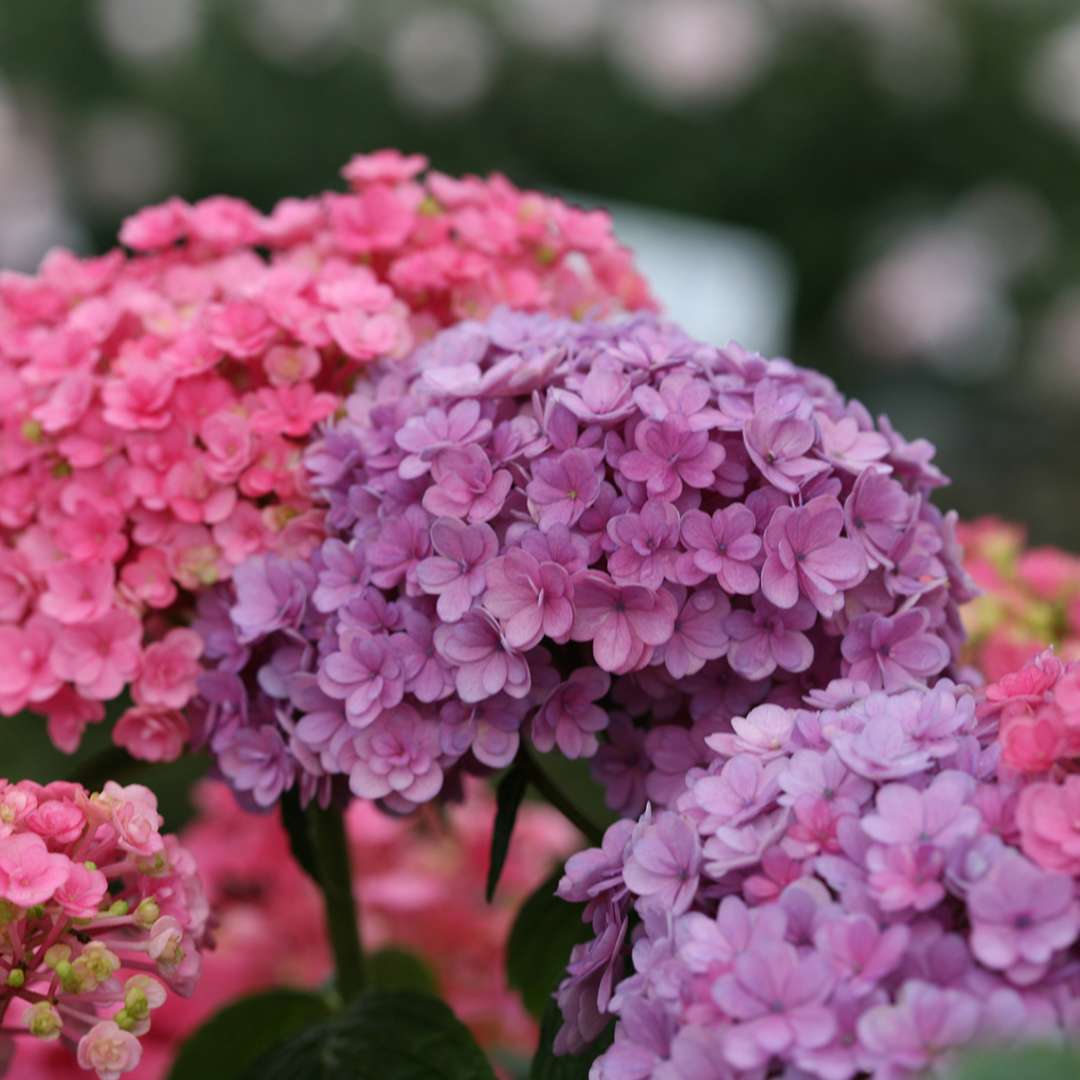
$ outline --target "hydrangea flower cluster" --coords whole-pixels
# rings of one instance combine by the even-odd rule
[[[981,590],[981,595],[963,608],[962,615],[970,637],[963,655],[990,680],[996,680],[1019,667],[1052,644],[1058,656],[1067,660],[1080,660],[1080,557],[1050,546],[1028,547],[1023,527],[989,517],[958,524],[958,535],[965,552],[964,565]]]
[[[988,686],[979,713],[998,722],[1003,764],[1023,774],[1027,781],[1017,803],[1017,819],[1023,850],[1032,860],[1047,868],[1080,876],[1080,776],[1076,772],[1080,751],[1080,662],[1064,663],[1048,650],[1019,670]]]
[[[839,1080],[861,1075],[901,1078],[945,1068],[953,1052],[976,1040],[1032,1040],[1080,1031],[1080,892],[1073,876],[1021,851],[1023,778],[1002,765],[995,717],[984,715],[971,691],[942,678],[935,687],[880,691],[843,679],[809,696],[804,708],[759,705],[708,739],[712,761],[687,773],[680,791],[668,803],[610,827],[601,847],[571,857],[558,890],[566,900],[583,903],[596,937],[575,949],[557,996],[566,1020],[556,1043],[561,1051],[580,1049],[616,1016],[615,1042],[593,1065],[592,1080],[695,1080],[787,1074]],[[1030,671],[1016,678],[1033,685],[1039,674]],[[634,972],[623,977],[628,953]]]
[[[233,786],[264,806],[299,780],[304,798],[328,796],[333,776],[346,776],[353,793],[404,810],[438,796],[457,767],[498,768],[513,760],[523,735],[539,750],[591,758],[614,808],[634,814],[707,758],[705,738],[760,701],[797,702],[805,691],[842,675],[891,692],[936,677],[950,666],[962,635],[956,608],[969,589],[953,540],[953,525],[926,498],[943,481],[926,442],[909,443],[821,376],[741,349],[706,346],[648,315],[609,325],[500,310],[484,323],[469,321],[443,332],[402,362],[377,366],[346,404],[347,416],[307,453],[313,486],[326,502],[329,539],[308,559],[256,555],[236,569],[231,590],[206,597],[197,627],[217,671],[203,679],[200,731]]]
[[[163,835],[155,795],[143,786],[108,783],[94,795],[75,783],[56,782],[46,785],[0,780],[0,1015],[13,1020],[26,1036],[49,1042],[59,1040],[74,1049],[80,1068],[95,1071],[101,1080],[113,1080],[139,1065],[142,1038],[151,1028],[151,1013],[166,1002],[168,987],[185,997],[193,991],[200,973],[200,947],[205,943],[209,911],[193,858],[172,834]]]
[[[190,205],[178,199],[140,211],[124,223],[119,240],[130,249],[87,260],[54,250],[34,277],[0,272],[0,385],[5,403],[0,442],[0,646],[8,659],[0,676],[0,712],[11,715],[27,707],[47,716],[53,741],[66,751],[75,748],[86,723],[103,718],[102,704],[130,685],[135,704],[115,730],[115,740],[137,756],[152,760],[176,756],[189,731],[181,710],[194,693],[200,644],[188,631],[168,629],[183,621],[193,590],[227,578],[246,557],[266,551],[303,556],[319,541],[321,516],[311,508],[299,460],[311,429],[334,413],[360,370],[375,358],[397,358],[440,326],[503,304],[578,314],[635,308],[652,303],[628,253],[614,241],[606,213],[576,210],[553,198],[517,189],[502,177],[457,179],[425,170],[425,158],[385,151],[354,158],[344,170],[351,191],[282,201],[266,216],[240,200],[215,196]]]
[[[371,954],[388,947],[408,950],[427,964],[443,997],[489,1055],[528,1057],[536,1047],[537,1027],[506,980],[504,952],[510,925],[519,905],[569,852],[580,847],[580,838],[556,810],[534,801],[522,805],[494,903],[488,904],[484,896],[494,798],[489,786],[478,780],[466,786],[464,802],[402,819],[382,813],[371,803],[355,799],[344,814],[365,946]],[[319,987],[325,983],[332,966],[320,893],[290,854],[289,840],[277,814],[251,814],[241,809],[225,785],[207,780],[194,790],[199,816],[181,833],[181,841],[198,864],[214,917],[214,949],[203,956],[199,992],[156,1013],[152,1030],[144,1037],[138,1080],[165,1080],[183,1040],[220,1009],[240,997],[281,986]],[[35,1041],[22,1044],[4,1080],[73,1080],[80,1075],[76,1064],[58,1044]]]

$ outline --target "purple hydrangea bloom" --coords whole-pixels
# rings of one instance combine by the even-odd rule
[[[786,708],[767,701],[705,736],[705,755],[687,767],[682,785],[671,784],[662,803],[609,829],[603,848],[574,856],[575,874],[559,891],[567,901],[589,904],[581,917],[593,923],[594,943],[582,946],[556,997],[567,1020],[557,1046],[574,1050],[610,1016],[616,1019],[614,1042],[592,1066],[597,1078],[705,1076],[785,1075],[849,1080],[864,1074],[897,1078],[946,1070],[953,1056],[978,1040],[1076,1037],[1080,1016],[1071,1004],[1080,938],[1080,884],[1071,876],[1038,868],[1018,850],[1014,776],[985,767],[999,736],[993,716],[977,716],[972,689],[941,680],[936,686],[882,692],[842,679]],[[631,907],[640,921],[618,957],[610,956]],[[628,960],[633,970],[612,987],[605,979]],[[886,728],[899,734],[887,753]]]
[[[955,603],[969,590],[957,563],[950,520],[927,499],[942,481],[926,444],[907,442],[816,373],[730,345],[718,350],[649,315],[609,324],[503,311],[438,333],[406,357],[375,363],[309,451],[309,488],[326,511],[324,543],[306,559],[253,558],[199,606],[208,663],[239,679],[249,705],[207,699],[196,706],[198,736],[218,755],[239,731],[269,726],[283,741],[303,794],[362,787],[399,807],[459,788],[458,773],[502,767],[523,743],[591,759],[610,805],[629,814],[676,797],[686,770],[708,764],[712,736],[732,735],[731,722],[762,703],[786,709],[846,672],[891,692],[903,675],[921,682],[948,673],[961,640]],[[791,843],[817,846],[830,858],[843,825],[831,800],[817,795],[779,806],[766,827],[747,823],[711,840],[711,865],[752,860],[776,829],[803,829]],[[913,768],[950,753],[970,753],[951,732],[903,718],[898,737],[902,760]],[[373,782],[398,751],[381,751],[388,719],[433,757],[418,778]],[[850,737],[836,752],[849,770],[885,751],[887,738],[839,720],[836,731]],[[770,754],[751,735],[746,753]]]

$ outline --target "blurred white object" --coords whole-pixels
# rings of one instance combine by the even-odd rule
[[[192,48],[199,34],[202,18],[201,0],[98,0],[97,17],[103,39],[111,51],[122,59],[152,64],[176,58]]]
[[[1075,137],[1080,138],[1080,18],[1052,32],[1035,52],[1030,62],[1027,81],[1028,95],[1033,104],[1040,112],[1066,129]]]
[[[687,216],[621,203],[603,203],[612,214],[617,237],[635,252],[636,260],[667,315],[694,337],[720,345],[733,339],[748,348],[772,355],[783,352],[788,342],[788,331],[794,292],[794,278],[790,262],[778,246],[757,233]],[[571,196],[576,201],[596,205],[600,200]]]
[[[242,22],[243,31],[259,53],[271,61],[310,70],[335,59],[352,43],[354,7],[346,0],[304,0],[300,4],[294,0],[250,0],[250,13]]]
[[[83,238],[78,225],[64,210],[53,148],[48,136],[53,126],[48,112],[37,102],[27,99],[16,100],[0,82],[0,268],[28,271],[36,267],[44,252],[56,245],[77,246]]]
[[[523,45],[558,53],[577,53],[593,49],[600,33],[617,9],[611,0],[504,0],[494,6],[495,13],[505,22],[507,30]]]
[[[489,25],[478,16],[463,8],[429,6],[408,14],[391,32],[386,54],[394,89],[400,101],[421,111],[437,113],[464,109],[477,103],[490,89],[498,59],[499,42]]]
[[[184,186],[180,166],[181,146],[166,116],[144,109],[120,105],[95,108],[89,115],[77,139],[79,166],[87,193],[97,207],[112,213],[129,213],[132,207],[163,198]]]
[[[611,43],[612,59],[630,80],[651,96],[675,105],[727,100],[739,94],[761,71],[771,52],[774,37],[769,22],[751,0],[629,0],[619,8]]]

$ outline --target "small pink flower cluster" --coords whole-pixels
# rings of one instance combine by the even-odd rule
[[[721,1080],[793,1075],[839,1080],[868,1075],[898,1079],[947,1069],[951,1055],[976,1041],[1055,1039],[1080,1033],[1080,886],[1074,875],[1080,867],[1080,800],[1072,789],[1058,802],[1029,805],[1033,788],[1003,763],[996,718],[1045,696],[1050,679],[1064,689],[1068,675],[1046,656],[988,695],[982,708],[971,690],[942,679],[934,687],[874,692],[845,680],[810,694],[803,708],[757,707],[709,738],[710,763],[689,771],[669,802],[611,826],[601,846],[570,858],[559,891],[564,898],[581,904],[596,936],[574,950],[558,997],[566,1022],[555,1044],[560,1051],[579,1049],[616,1016],[615,1043],[593,1064],[592,1080]],[[629,951],[634,973],[623,977]]]
[[[1025,775],[1027,781],[1019,798],[1017,817],[1024,852],[1039,865],[1080,877],[1080,735],[1080,662],[1064,663],[1047,650],[1021,669],[988,686],[979,713],[998,722],[1004,764]]]
[[[348,399],[346,415],[306,455],[315,486],[328,503],[328,539],[308,560],[254,556],[238,568],[230,590],[208,597],[196,625],[219,669],[200,683],[202,718],[197,727],[232,785],[263,806],[297,783],[303,796],[328,798],[335,777],[347,778],[353,794],[405,810],[436,797],[461,771],[505,767],[526,737],[539,751],[594,758],[612,806],[630,815],[706,758],[705,736],[763,699],[790,703],[841,674],[886,691],[923,683],[950,667],[962,638],[956,603],[969,595],[951,523],[928,499],[944,481],[926,441],[910,443],[816,373],[730,345],[717,350],[646,314],[623,322],[577,322],[500,309],[483,322],[467,321],[444,331],[400,363],[382,366]]]
[[[47,1042],[59,1040],[75,1050],[80,1069],[96,1071],[101,1080],[112,1080],[138,1066],[142,1052],[140,1039],[151,1029],[151,1013],[167,1000],[166,984],[182,996],[191,995],[200,974],[200,949],[207,935],[208,905],[192,856],[172,835],[159,833],[162,823],[154,794],[142,786],[108,783],[94,795],[75,783],[57,782],[46,785],[0,780],[0,1016],[13,1016],[17,1026],[4,1028]]]
[[[521,809],[495,901],[487,905],[484,892],[494,799],[486,784],[469,783],[463,802],[405,820],[389,816],[358,800],[347,810],[346,825],[362,920],[362,937],[369,953],[385,947],[404,948],[423,960],[437,980],[439,991],[485,1049],[493,1055],[527,1057],[536,1046],[537,1028],[506,981],[504,950],[510,925],[521,902],[565,855],[580,845],[580,839],[555,810],[528,802]],[[255,815],[241,810],[224,784],[205,782],[195,792],[200,815],[182,834],[182,843],[197,860],[215,918],[215,948],[204,956],[199,993],[162,1010],[145,1039],[139,1078],[165,1078],[181,1042],[210,1016],[238,997],[281,986],[318,987],[332,972],[320,894],[290,855],[288,840],[276,813]],[[75,1063],[54,1044],[23,1045],[4,1080],[74,1080],[79,1074]]]
[[[517,189],[502,177],[457,179],[425,170],[425,158],[386,151],[354,158],[344,170],[352,191],[282,201],[266,216],[240,200],[216,196],[191,205],[176,198],[128,218],[119,237],[131,250],[83,260],[63,250],[49,253],[35,277],[0,272],[0,388],[5,404],[0,437],[0,644],[6,660],[0,675],[0,712],[11,715],[28,707],[47,716],[52,740],[65,751],[76,747],[86,723],[102,719],[104,703],[130,685],[135,704],[115,730],[116,741],[144,760],[175,758],[189,733],[181,710],[194,693],[200,646],[186,631],[165,632],[164,612],[182,617],[194,589],[228,578],[243,558],[266,550],[305,555],[319,539],[321,516],[310,507],[299,462],[304,442],[316,424],[332,415],[362,367],[378,357],[396,358],[440,326],[502,304],[576,314],[651,306],[645,284],[613,237],[607,214],[574,209],[553,198]]]
[[[1027,547],[1024,528],[989,517],[959,524],[957,533],[965,552],[964,565],[983,593],[961,610],[969,638],[963,657],[991,680],[998,679],[1024,664],[1051,644],[1060,658],[1080,661],[1080,557],[1053,547]]]

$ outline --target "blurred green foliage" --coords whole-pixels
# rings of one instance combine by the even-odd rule
[[[1044,50],[1078,13],[1074,0],[912,0],[909,5],[883,4],[874,27],[850,16],[859,5],[760,0],[753,14],[768,37],[768,54],[739,91],[672,102],[614,61],[605,41],[637,0],[584,6],[607,12],[608,28],[552,51],[509,29],[525,0],[460,0],[433,6],[404,0],[324,0],[312,10],[338,14],[334,45],[281,42],[281,56],[265,48],[267,5],[256,0],[183,0],[198,21],[185,48],[158,57],[127,54],[109,39],[107,9],[118,19],[139,6],[102,0],[52,0],[44,5],[5,0],[0,5],[0,76],[56,151],[65,199],[98,249],[109,244],[126,206],[101,195],[96,155],[110,152],[86,135],[103,111],[130,109],[160,125],[174,151],[175,166],[146,197],[161,198],[174,186],[190,199],[220,191],[242,194],[264,208],[286,193],[310,193],[334,183],[336,170],[355,150],[386,145],[422,150],[447,172],[503,170],[524,184],[588,192],[752,227],[774,239],[793,261],[797,282],[791,354],[832,374],[874,410],[888,409],[902,429],[935,438],[958,484],[946,499],[966,514],[995,510],[1033,523],[1036,537],[1080,547],[1077,470],[1068,466],[1080,449],[1074,397],[1058,392],[1055,377],[1035,368],[1045,321],[1080,276],[1080,138],[1035,103],[1030,87]],[[912,364],[886,369],[851,335],[839,303],[862,272],[910,222],[944,219],[987,188],[1019,196],[1049,231],[1041,255],[1003,283],[1009,324],[992,333],[995,363],[980,366],[981,341],[962,343],[960,366]],[[402,73],[392,63],[398,24],[435,9],[462,11],[483,29],[492,80],[467,108],[423,109],[401,92]],[[115,166],[151,175],[150,162],[131,159]],[[568,5],[552,3],[551,20]]]
[[[355,150],[386,145],[422,150],[447,172],[504,170],[521,183],[589,192],[753,227],[775,240],[791,258],[798,278],[791,354],[832,374],[874,410],[888,409],[903,429],[935,438],[958,484],[946,499],[966,514],[996,510],[1034,523],[1036,536],[1080,547],[1077,471],[1068,465],[1080,449],[1073,396],[1047,391],[1043,373],[1032,369],[1044,320],[1080,276],[1080,139],[1036,106],[1029,86],[1043,50],[1078,12],[1074,0],[921,0],[881,6],[879,27],[861,26],[848,5],[770,0],[754,5],[770,46],[758,73],[736,92],[673,103],[614,63],[600,33],[554,52],[507,30],[523,0],[459,0],[434,7],[463,11],[485,30],[492,82],[467,108],[424,110],[399,92],[402,75],[390,61],[396,25],[433,6],[386,0],[342,0],[314,5],[342,22],[337,41],[277,55],[258,44],[268,8],[255,0],[184,0],[199,18],[188,47],[158,58],[127,55],[108,39],[106,8],[122,16],[139,5],[93,0],[51,0],[45,5],[6,0],[0,4],[0,74],[56,148],[65,198],[98,249],[109,244],[126,207],[94,190],[95,153],[108,153],[85,135],[101,111],[131,108],[159,123],[175,146],[176,169],[161,180],[191,198],[221,191],[242,194],[264,208],[286,193],[310,193],[334,183],[336,170]],[[1051,236],[1041,256],[1005,283],[1010,325],[993,338],[998,355],[990,373],[980,368],[977,340],[958,369],[914,364],[886,370],[853,339],[840,310],[840,298],[904,223],[945,216],[988,186],[1018,194],[1038,209]],[[634,0],[607,6],[608,36]],[[145,161],[129,160],[117,167],[150,172]]]

